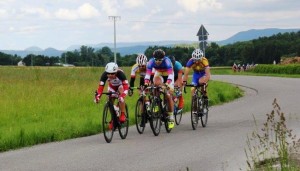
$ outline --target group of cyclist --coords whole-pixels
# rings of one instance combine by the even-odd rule
[[[113,62],[108,63],[105,68],[105,72],[101,75],[99,85],[95,95],[95,103],[98,103],[101,97],[106,81],[108,82],[108,92],[119,92],[120,96],[119,95],[120,109],[121,113],[119,118],[120,122],[126,122],[125,109],[125,103],[124,99],[129,93],[130,97],[134,91],[130,88],[135,86],[134,84],[137,73],[140,75],[140,86],[148,86],[153,83],[156,86],[162,86],[166,87],[167,91],[166,96],[168,104],[168,125],[171,130],[175,126],[174,115],[173,113],[174,109],[174,104],[172,97],[174,86],[178,86],[182,91],[182,87],[187,84],[188,76],[190,70],[194,70],[191,84],[196,85],[202,84],[206,84],[205,88],[210,78],[210,72],[209,63],[202,50],[196,49],[193,51],[192,56],[186,64],[185,70],[180,62],[176,60],[174,56],[166,56],[165,52],[161,49],[158,49],[153,52],[153,56],[148,60],[144,54],[139,54],[136,59],[136,63],[132,66],[130,78],[130,84],[128,81],[123,71],[119,68],[117,64]],[[184,100],[181,95],[179,98],[179,103],[178,107],[182,109],[184,105]],[[204,87],[204,97],[208,98],[207,97],[207,93]],[[192,93],[194,90],[192,88]]]

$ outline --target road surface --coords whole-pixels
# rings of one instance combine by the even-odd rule
[[[189,114],[184,115],[181,125],[177,126],[169,135],[164,129],[159,136],[155,137],[148,124],[143,135],[137,133],[135,126],[130,127],[127,139],[121,140],[117,132],[114,136],[112,143],[108,144],[105,141],[102,134],[59,142],[44,144],[22,149],[0,153],[0,170],[11,171],[41,170],[45,171],[76,170],[133,171],[184,171],[188,169],[191,171],[231,171],[246,170],[246,157],[244,151],[247,147],[246,143],[247,135],[254,130],[254,126],[253,115],[260,125],[267,120],[265,114],[271,113],[273,98],[277,98],[278,102],[288,119],[288,127],[293,129],[293,133],[300,137],[300,105],[299,101],[300,87],[300,79],[289,78],[244,76],[213,75],[211,79],[229,82],[239,85],[246,92],[244,97],[226,104],[211,107],[209,114],[208,124],[206,128],[199,126],[197,130],[192,130]]]

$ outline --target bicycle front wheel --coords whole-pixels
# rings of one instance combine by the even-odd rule
[[[160,132],[161,128],[161,115],[162,111],[159,99],[155,98],[152,102],[151,105],[151,109],[150,113],[151,111],[150,126],[152,131],[155,136],[158,136]]]
[[[208,99],[203,99],[202,97],[202,102],[201,117],[201,121],[202,127],[206,127],[208,119]]]
[[[139,134],[143,134],[145,128],[145,120],[146,122],[145,114],[142,113],[147,111],[142,110],[144,109],[143,99],[141,98],[139,98],[136,104],[135,113],[135,121],[137,130]],[[143,125],[143,126],[140,125],[144,124]],[[143,121],[144,123],[142,123]]]
[[[174,106],[174,111],[175,121],[176,125],[179,125],[181,121],[182,117],[183,109],[178,110],[180,109],[178,109],[178,104],[177,104],[175,105]]]
[[[191,123],[193,130],[196,130],[197,129],[198,121],[199,117],[198,119],[198,100],[197,100],[198,98],[194,95],[192,96],[191,111]]]
[[[112,115],[110,108],[110,104],[108,103],[106,103],[104,107],[103,113],[102,124],[103,131],[104,137],[107,143],[110,143],[112,140],[114,132],[113,113]]]
[[[127,104],[125,104],[125,111],[126,121],[122,123],[120,123],[118,128],[120,137],[123,139],[125,139],[127,137],[129,124],[129,116]]]

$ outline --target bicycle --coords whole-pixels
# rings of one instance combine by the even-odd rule
[[[105,92],[101,94],[105,94],[108,95],[108,99],[104,107],[103,112],[102,125],[104,137],[107,143],[109,143],[112,141],[113,135],[115,130],[118,129],[121,139],[125,139],[126,138],[128,133],[129,121],[128,108],[126,102],[125,105],[125,111],[126,121],[122,123],[119,121],[119,117],[120,111],[118,111],[119,102],[118,97],[119,99],[119,93],[117,92]],[[116,99],[118,100],[116,105],[114,104],[115,100]],[[116,95],[114,97],[110,96],[112,95]]]
[[[164,87],[158,86],[154,86],[152,85],[150,89],[150,94],[152,98],[150,107],[151,105],[150,111],[151,113],[150,124],[152,131],[155,136],[158,136],[160,132],[161,128],[162,122],[164,122],[165,128],[167,133],[170,133],[172,129],[170,127],[169,129],[168,120],[169,120],[167,110],[168,112],[168,108],[166,96],[166,88]]]
[[[198,121],[200,118],[201,120],[202,127],[206,127],[208,119],[208,110],[209,112],[208,106],[209,108],[208,99],[206,98],[204,98],[204,94],[203,93],[205,90],[205,85],[207,84],[201,84],[197,86],[196,86],[192,84],[186,84],[184,88],[184,92],[186,93],[185,87],[194,87],[195,89],[193,96],[192,94],[191,111],[191,122],[193,130],[197,129]],[[203,91],[201,90],[202,88],[203,90]]]
[[[136,89],[140,90],[140,96],[137,101],[135,109],[135,122],[137,130],[139,134],[143,134],[146,124],[149,120],[149,123],[151,118],[150,106],[152,97],[151,96],[149,90],[152,87],[147,87],[142,86],[138,87],[131,87],[131,89]]]
[[[175,86],[174,89],[173,102],[174,100],[174,113],[175,121],[176,125],[179,125],[181,121],[183,112],[183,109],[179,109],[178,105],[179,103],[179,97],[182,96],[182,93],[179,86]]]

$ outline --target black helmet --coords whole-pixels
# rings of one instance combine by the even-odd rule
[[[158,49],[154,51],[153,54],[154,58],[160,59],[164,58],[165,54],[165,53],[162,49]]]
[[[173,65],[174,67],[175,65],[175,60],[176,62],[175,56],[172,55],[169,57]]]

